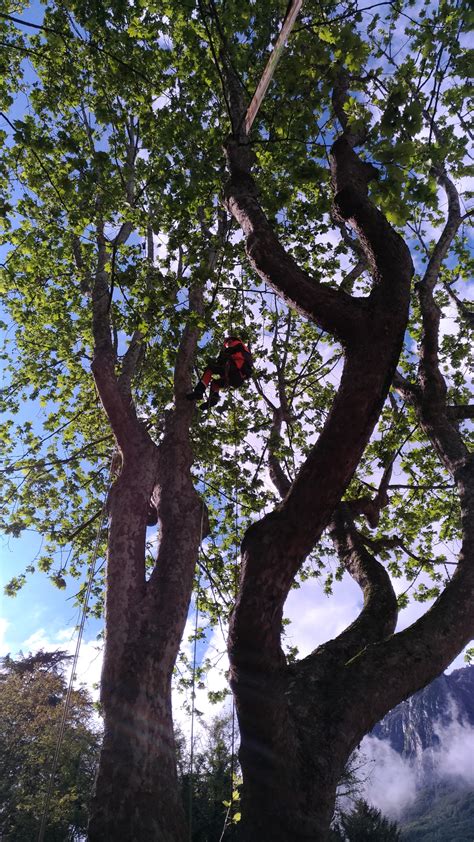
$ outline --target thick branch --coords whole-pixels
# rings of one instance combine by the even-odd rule
[[[474,595],[474,461],[471,456],[470,465],[465,467],[461,497],[464,514],[464,538],[457,568],[452,578],[432,607],[416,623],[384,642],[370,647],[359,654],[347,668],[345,680],[353,700],[353,710],[358,712],[359,721],[351,723],[355,733],[362,733],[372,727],[391,707],[427,684],[443,671],[474,635],[474,616],[472,610]],[[367,721],[360,722],[361,710]],[[348,719],[353,717],[349,710]]]
[[[276,453],[281,442],[281,428],[284,418],[283,408],[279,407],[273,410],[273,420],[270,432],[269,443],[269,453],[268,462],[270,478],[278,491],[281,497],[284,498],[288,492],[291,486],[291,482],[287,476]]]
[[[115,370],[116,358],[111,336],[109,310],[109,304],[110,296],[106,266],[108,259],[107,247],[103,234],[99,232],[98,241],[98,255],[97,266],[92,294],[94,350],[94,356],[92,364],[92,370],[102,404],[109,419],[114,434],[120,449],[125,454],[134,445],[134,434],[138,432],[139,427],[133,407],[129,400],[124,400],[120,390]]]
[[[451,283],[444,281],[443,285],[451,299],[455,302],[459,312],[462,318],[466,320],[467,324],[474,329],[474,310],[469,308],[459,297],[452,288],[452,286],[455,281]]]
[[[332,94],[332,103],[333,109],[343,129],[344,135],[352,147],[358,145],[363,142],[368,131],[364,128],[360,133],[355,133],[349,125],[347,114],[344,109],[344,105],[347,99],[350,82],[350,77],[344,69],[341,69],[335,82]]]
[[[373,166],[360,160],[344,135],[333,144],[331,151],[331,168],[334,197],[334,215],[341,223],[348,222],[356,233],[375,284],[369,300],[375,305],[382,298],[390,296],[393,308],[397,307],[403,299],[405,292],[403,285],[398,282],[394,267],[398,267],[403,276],[411,278],[413,269],[410,253],[403,240],[387,221],[385,217],[371,201],[368,196],[368,183],[377,176],[377,172]]]
[[[445,190],[448,200],[448,216],[445,226],[429,260],[427,268],[423,278],[418,287],[419,298],[422,315],[423,333],[418,376],[423,390],[425,400],[431,404],[433,411],[439,411],[440,405],[444,404],[446,393],[446,386],[445,381],[439,369],[438,357],[440,310],[434,299],[433,293],[439,274],[442,263],[461,223],[460,207],[458,194],[454,185],[443,170],[439,169],[435,171],[439,182]]]
[[[140,331],[136,330],[133,335],[128,348],[123,358],[122,362],[121,371],[118,380],[118,384],[120,392],[124,400],[129,402],[132,400],[131,387],[132,380],[135,375],[137,367],[143,353],[143,337]]]
[[[420,386],[414,387],[398,375],[397,386],[413,405],[423,428],[435,447],[445,467],[453,477],[458,489],[461,507],[462,542],[458,565],[454,575],[430,610],[418,621],[386,642],[366,650],[349,666],[346,679],[354,698],[356,710],[363,697],[371,696],[372,702],[364,728],[370,728],[394,704],[424,686],[445,669],[474,634],[474,616],[472,610],[474,595],[474,456],[466,447],[456,424],[449,420],[450,408],[445,406],[442,400],[438,400],[434,409],[427,395],[423,380]],[[379,686],[384,686],[384,694],[376,693]],[[353,728],[360,729],[360,723],[353,722]]]
[[[325,330],[340,335],[338,329],[343,331],[343,322],[339,311],[345,308],[346,325],[356,317],[357,307],[353,305],[350,297],[323,286],[299,267],[295,260],[284,249],[267,218],[258,200],[258,192],[251,171],[255,156],[243,129],[245,106],[242,89],[231,67],[227,66],[226,72],[233,126],[238,128],[226,143],[225,150],[230,176],[224,191],[227,207],[240,225],[246,237],[246,251],[250,261],[261,278],[272,287],[289,306],[316,322]]]
[[[358,532],[346,506],[342,503],[336,510],[330,528],[330,533],[341,561],[346,569],[364,593],[364,608],[359,616],[331,645],[336,644],[338,653],[342,649],[346,658],[351,658],[369,644],[385,639],[395,631],[398,613],[396,596],[389,576],[385,569],[368,550],[362,537]]]
[[[421,286],[433,291],[439,276],[440,269],[443,261],[462,221],[460,203],[458,193],[453,183],[446,173],[444,169],[438,168],[434,168],[434,174],[436,175],[438,182],[444,189],[448,202],[448,216],[442,232],[429,260],[428,265],[423,278]]]
[[[468,404],[466,405],[451,405],[447,407],[448,415],[449,417],[458,420],[474,419],[474,404]]]
[[[76,266],[79,271],[81,276],[80,281],[80,288],[82,293],[89,295],[92,290],[92,280],[90,272],[84,262],[82,254],[82,249],[79,237],[75,233],[72,237],[72,247],[74,259]]]
[[[381,510],[387,506],[389,501],[387,492],[393,468],[393,460],[384,470],[376,495],[372,498],[367,496],[351,500],[346,501],[346,505],[353,515],[364,515],[366,518],[370,527],[375,529],[379,523]]]
[[[344,277],[340,285],[341,290],[350,292],[355,282],[363,273],[367,268],[367,264],[365,257],[359,259],[356,264]]]
[[[251,173],[253,154],[248,144],[230,139],[225,146],[230,176],[225,188],[226,205],[242,228],[246,241],[246,251],[251,263],[261,278],[293,309],[344,341],[354,332],[356,322],[362,316],[361,304],[345,293],[320,284],[316,279],[300,268],[294,259],[283,247],[268,220],[258,200],[256,186]]]

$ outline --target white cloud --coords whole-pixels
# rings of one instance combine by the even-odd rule
[[[437,771],[440,778],[448,778],[460,780],[470,786],[474,786],[474,728],[466,723],[455,721],[444,727],[439,726],[434,729],[440,740],[440,749],[434,752]]]
[[[7,629],[10,624],[5,618],[0,617],[0,657],[4,656],[9,653],[9,648],[6,641],[6,635]]]
[[[388,742],[382,741],[375,737],[368,736],[361,742],[361,752],[365,757],[369,765],[369,772],[363,790],[363,797],[376,807],[381,810],[383,814],[392,818],[398,818],[405,808],[411,804],[416,798],[416,773],[415,768],[392,749]]]
[[[96,686],[100,681],[103,653],[103,645],[94,639],[87,641],[83,639],[80,648],[76,672],[75,687],[83,683],[96,701],[100,692]],[[68,655],[74,655],[76,647],[78,633],[76,627],[68,627],[52,633],[43,628],[37,630],[24,641],[19,648],[25,654],[30,652],[34,653],[39,650],[52,651],[59,649],[66,651]],[[66,679],[69,680],[72,663],[66,670]]]
[[[444,781],[470,786],[474,786],[474,728],[467,723],[454,720],[447,725],[434,724],[434,732],[440,741],[438,746],[431,746],[420,752],[415,759],[409,760],[402,757],[385,741],[372,736],[365,737],[361,744],[360,750],[367,763],[361,771],[368,776],[363,785],[363,797],[391,818],[399,818],[415,799],[420,789],[427,785]],[[454,709],[452,715],[457,716]]]
[[[362,607],[362,595],[359,587],[349,576],[345,576],[342,582],[337,582],[334,587],[334,595],[328,598],[323,591],[322,584],[317,580],[312,579],[305,581],[299,589],[291,590],[285,604],[284,614],[292,623],[287,627],[285,640],[289,645],[298,647],[300,657],[304,657],[321,644],[337,636],[358,616]]]

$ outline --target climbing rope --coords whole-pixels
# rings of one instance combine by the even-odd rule
[[[195,710],[195,694],[196,680],[197,658],[197,638],[199,614],[199,603],[201,574],[200,561],[201,547],[203,539],[204,510],[205,504],[203,499],[201,510],[200,538],[199,542],[198,565],[198,578],[196,594],[194,634],[193,651],[192,684],[191,709],[190,748],[189,783],[188,817],[189,835],[190,842],[192,838],[193,796],[194,753],[194,732]]]
[[[90,596],[96,571],[96,565],[101,536],[106,517],[106,504],[112,480],[112,468],[114,461],[114,456],[112,456],[110,471],[102,507],[99,525],[97,531],[90,565],[86,591],[81,612],[81,617],[72,667],[56,744],[44,802],[40,827],[37,842],[43,842],[46,828],[54,782],[54,778],[56,773],[69,710],[71,702],[74,679],[84,630]]]
[[[233,571],[233,581],[234,599],[237,595],[238,581],[239,562],[238,553],[238,536],[239,532],[238,528],[239,520],[238,495],[238,479],[239,475],[237,467],[237,427],[236,404],[234,393],[232,397],[234,452],[234,465],[236,468],[234,483],[234,501],[235,505],[234,514],[234,525],[235,547]],[[223,842],[225,833],[229,825],[232,821],[233,814],[235,762],[236,713],[234,696],[232,696],[231,733],[231,751],[230,774],[230,786],[229,805],[224,820],[222,831],[218,842]]]
[[[189,811],[188,809],[189,836],[190,842],[192,838],[193,799],[194,750],[194,729],[195,707],[196,664],[197,650],[197,636],[199,612],[199,598],[200,576],[200,570],[197,587],[194,636],[193,657],[191,711],[190,749],[189,791]]]
[[[238,485],[239,473],[237,467],[237,420],[235,395],[232,396],[233,412],[234,452],[234,462],[235,472],[234,493],[235,497],[234,526],[235,545],[233,574],[234,578],[234,599],[237,595],[239,566],[238,535],[239,535],[239,514],[238,491]],[[235,754],[235,735],[236,715],[234,694],[232,697],[232,711],[231,744],[230,793],[230,819],[232,822],[232,813],[234,786],[234,780],[235,766],[234,762]],[[245,302],[244,292],[243,297]]]
[[[195,605],[194,633],[192,669],[192,686],[190,740],[189,787],[188,814],[189,840],[191,842],[193,829],[193,790],[194,756],[195,706],[195,696],[197,665],[197,643],[200,607],[199,603],[201,576],[200,559],[198,559],[199,574],[197,585],[197,593]],[[234,453],[234,464],[237,468],[234,483],[234,497],[233,501],[235,505],[234,514],[235,552],[232,574],[234,595],[236,594],[238,577],[238,552],[237,548],[239,511],[238,506],[237,432],[237,422],[235,398],[231,391],[232,398]],[[229,806],[227,810],[222,831],[219,842],[222,842],[229,823],[229,817],[232,818],[233,795],[234,790],[236,719],[234,699],[232,701],[231,759],[230,770],[230,793]],[[200,538],[200,555],[203,536],[204,502],[202,508]],[[206,488],[209,484],[205,479],[201,481]]]

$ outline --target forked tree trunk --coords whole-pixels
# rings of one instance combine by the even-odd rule
[[[282,248],[261,207],[251,173],[252,156],[246,137],[227,145],[230,179],[226,189],[228,206],[245,233],[248,256],[259,275],[296,309],[342,341],[346,360],[340,386],[323,431],[278,508],[248,529],[242,544],[242,572],[229,634],[231,681],[238,713],[241,737],[240,758],[243,772],[242,821],[237,834],[242,842],[323,842],[328,838],[337,784],[351,753],[366,733],[394,706],[436,677],[471,638],[474,631],[472,600],[474,596],[474,457],[468,452],[446,406],[446,388],[437,364],[437,329],[439,314],[432,298],[433,280],[460,218],[451,197],[449,219],[419,291],[424,323],[418,386],[401,382],[405,398],[413,403],[421,424],[459,488],[464,537],[457,571],[431,610],[405,631],[394,635],[398,609],[389,576],[363,544],[347,509],[340,503],[373,431],[395,372],[407,323],[412,263],[405,243],[368,199],[367,184],[375,170],[360,160],[353,149],[355,140],[346,129],[332,147],[331,158],[335,217],[355,229],[375,284],[366,299],[352,298],[309,277]],[[328,642],[297,664],[287,665],[281,646],[281,624],[285,599],[302,563],[329,524],[342,562],[364,591],[364,607],[358,619],[336,639]],[[273,476],[282,478],[273,464]]]
[[[187,617],[199,545],[205,532],[205,511],[191,479],[192,452],[188,432],[194,406],[184,398],[189,389],[198,333],[192,326],[184,329],[177,355],[174,376],[175,409],[167,415],[163,438],[157,447],[135,413],[131,391],[134,363],[139,357],[139,342],[132,341],[122,363],[122,372],[117,378],[115,353],[111,341],[108,309],[110,298],[107,282],[105,245],[100,249],[93,298],[95,353],[92,369],[99,393],[113,430],[122,461],[120,473],[110,491],[108,506],[110,516],[106,581],[105,648],[101,684],[101,699],[104,717],[104,739],[90,814],[89,842],[184,842],[187,838],[187,828],[177,777],[171,702],[171,679]],[[160,532],[155,566],[147,579],[146,565],[146,527],[150,501],[156,509]],[[203,291],[196,286],[190,293],[190,310],[201,312]],[[212,272],[216,250],[210,250],[209,268]]]
[[[300,268],[282,246],[263,212],[251,171],[254,156],[244,134],[226,144],[230,178],[226,188],[227,205],[245,233],[247,254],[257,273],[293,307],[340,341],[345,351],[345,365],[340,386],[323,431],[292,484],[284,487],[281,506],[248,529],[242,544],[242,572],[229,634],[231,681],[238,713],[241,737],[240,758],[243,772],[242,819],[237,835],[244,842],[324,842],[329,833],[337,785],[349,756],[361,739],[388,710],[435,677],[470,638],[474,624],[467,610],[474,588],[474,572],[467,559],[473,544],[472,525],[465,528],[465,542],[457,574],[431,611],[407,631],[394,636],[398,608],[388,574],[364,546],[346,508],[340,503],[373,431],[395,373],[408,318],[412,264],[407,246],[368,197],[368,182],[377,175],[373,167],[360,159],[353,148],[362,139],[352,136],[343,107],[348,82],[341,73],[332,101],[344,130],[330,150],[335,219],[354,228],[374,283],[371,294],[363,300],[326,286]],[[364,591],[364,609],[350,628],[297,664],[287,665],[281,646],[281,625],[285,598],[302,563],[329,524],[342,562]],[[416,405],[421,422],[456,481],[464,509],[474,521],[472,459],[447,418],[442,378],[437,367],[436,315],[431,296],[433,283],[428,270],[421,294],[424,327],[420,388],[406,391]],[[431,262],[435,273],[460,217],[451,196],[449,222]],[[242,108],[238,86],[229,86],[237,126]],[[282,479],[274,464],[272,476]]]
[[[188,488],[179,488],[174,478],[180,471],[180,458],[174,458],[173,443],[169,436],[163,453],[149,441],[131,468],[126,464],[111,493],[106,612],[106,647],[101,686],[105,731],[89,826],[89,842],[181,842],[188,837],[177,773],[171,703],[171,678],[186,620],[202,521],[202,506],[189,480],[180,483]],[[172,499],[177,502],[184,522],[174,541],[170,540],[174,522],[163,518],[158,566],[147,582],[144,569],[146,516],[152,488],[157,474]],[[183,444],[181,459],[186,460],[190,450]],[[158,512],[163,516],[160,500],[156,500]]]

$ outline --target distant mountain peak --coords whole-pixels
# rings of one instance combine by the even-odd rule
[[[468,666],[440,676],[426,687],[394,708],[372,730],[371,735],[385,741],[402,757],[410,760],[421,759],[421,755],[427,749],[439,747],[440,741],[440,733],[454,723],[466,726],[474,726],[474,666]]]
[[[401,824],[403,842],[474,842],[474,666],[468,666],[440,676],[428,686],[400,704],[385,716],[362,743],[361,749],[373,770],[366,780],[364,798]]]

